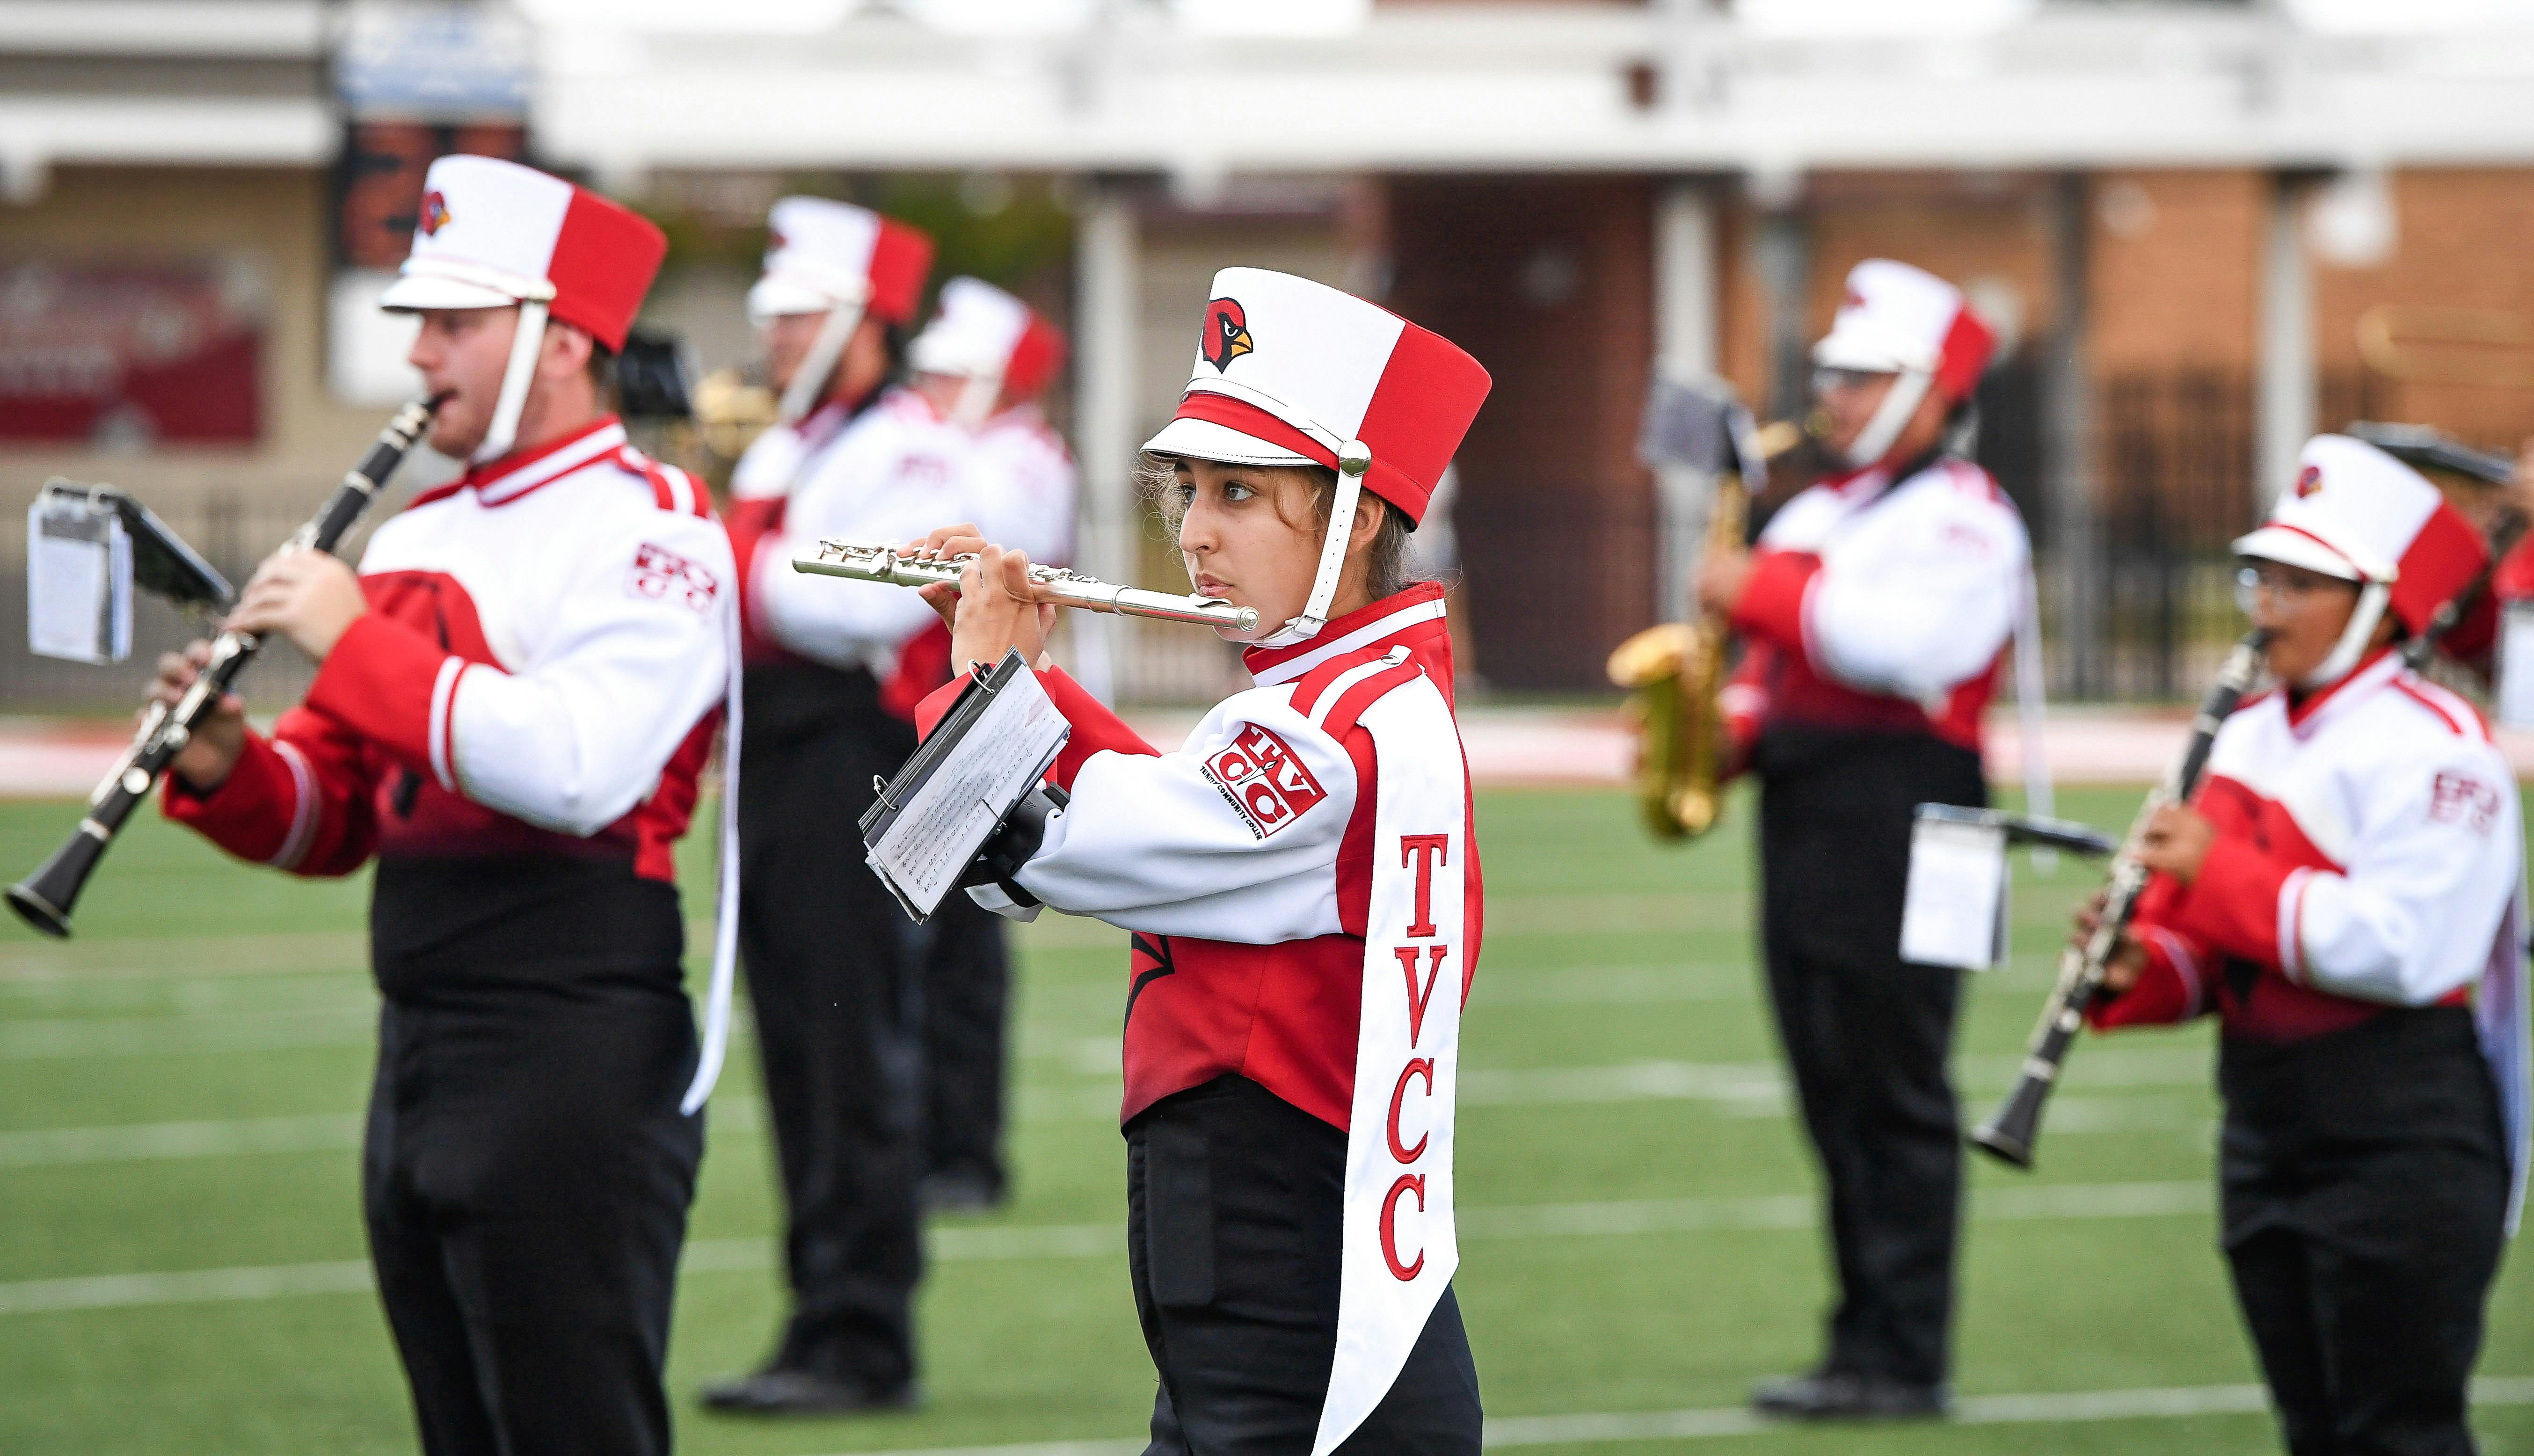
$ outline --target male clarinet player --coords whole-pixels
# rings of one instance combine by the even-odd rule
[[[1898,951],[1912,809],[1921,802],[1984,805],[1980,721],[2024,597],[2029,543],[2019,516],[1984,470],[1946,450],[1986,366],[1994,339],[1952,285],[1905,264],[1874,259],[1853,269],[1831,332],[1814,349],[1816,394],[1830,425],[1826,444],[1848,467],[1796,496],[1771,519],[1754,552],[1722,548],[1707,558],[1697,589],[1704,606],[1726,614],[1748,649],[1725,707],[1761,789],[1762,935],[1774,1012],[1824,1179],[1840,1293],[1818,1368],[1754,1393],[1759,1410],[1805,1420],[1928,1415],[1944,1410],[1961,1173],[1958,1108],[1945,1071],[1957,1007],[1958,972],[1900,962]]]
[[[685,938],[671,853],[688,828],[729,680],[733,562],[699,484],[634,452],[606,403],[606,374],[666,249],[660,231],[623,208],[554,177],[502,160],[452,154],[430,167],[411,255],[381,304],[419,317],[411,360],[442,404],[428,443],[470,467],[382,524],[355,572],[329,554],[283,551],[250,580],[230,625],[286,637],[320,664],[307,698],[266,736],[248,730],[234,698],[207,722],[174,764],[165,811],[237,856],[304,876],[347,875],[376,858],[371,955],[384,1001],[364,1158],[364,1212],[375,1272],[429,1456],[666,1453],[672,1433],[661,1381],[674,1282],[701,1147],[700,1104],[719,1058],[728,966],[717,966],[701,1061],[681,969]],[[205,657],[164,658],[155,692],[172,701]]]

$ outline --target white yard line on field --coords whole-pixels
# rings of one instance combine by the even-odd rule
[[[1951,1426],[2043,1425],[2261,1414],[2270,1409],[2262,1386],[2240,1384],[1969,1396],[1955,1400]],[[1727,1437],[1806,1430],[1810,1427],[1764,1420],[1741,1406],[1668,1411],[1488,1418],[1483,1442],[1489,1448]],[[844,1453],[840,1456],[1135,1456],[1147,1447],[1143,1439],[1084,1440]],[[2486,1377],[2473,1382],[2472,1397],[2476,1405],[2491,1407],[2534,1405],[2534,1378]]]
[[[1519,1240],[1644,1235],[1712,1230],[1796,1230],[1816,1224],[1820,1200],[1810,1193],[1730,1197],[1656,1199],[1496,1206],[1462,1210],[1459,1231],[1472,1240]],[[367,1262],[343,1260],[290,1265],[73,1277],[0,1283],[0,1315],[272,1299],[369,1289]],[[2198,1181],[2027,1186],[1974,1191],[1970,1217],[1983,1222],[2180,1216],[2202,1213],[2213,1205],[2211,1187]],[[1117,1223],[935,1228],[927,1237],[930,1257],[944,1262],[1114,1257],[1124,1252],[1124,1229]],[[684,1252],[684,1273],[754,1272],[772,1267],[771,1239],[720,1239],[691,1242]]]

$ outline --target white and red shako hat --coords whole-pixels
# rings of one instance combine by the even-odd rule
[[[823,314],[826,319],[785,389],[778,412],[786,424],[800,420],[823,396],[843,350],[867,315],[897,326],[912,322],[934,258],[935,244],[926,232],[864,208],[821,198],[791,197],[778,200],[768,214],[769,242],[762,274],[747,296],[747,312],[759,323],[787,315]]]
[[[2360,603],[2333,653],[2301,686],[2321,688],[2355,668],[2385,610],[2415,637],[2429,627],[2441,607],[2470,585],[2489,558],[2481,533],[2423,475],[2376,447],[2348,436],[2323,435],[2310,440],[2301,453],[2296,480],[2276,501],[2262,525],[2232,543],[2237,556],[2288,565],[2362,584]]]
[[[584,330],[610,350],[620,349],[666,252],[666,238],[657,226],[622,206],[549,174],[511,161],[463,153],[441,156],[429,166],[409,256],[379,304],[391,311],[491,308],[542,301],[549,316]]]
[[[1901,375],[1900,379],[1848,454],[1850,463],[1862,466],[1879,462],[1931,387],[1950,404],[1964,401],[1974,394],[1995,348],[1995,333],[1971,310],[1961,290],[1923,270],[1892,260],[1871,259],[1854,266],[1847,276],[1843,298],[1829,334],[1814,346],[1813,361],[1822,368]]]
[[[1173,420],[1142,447],[1148,453],[1236,463],[1341,467],[1341,454],[1352,442],[1370,454],[1360,484],[1418,522],[1492,383],[1486,369],[1452,342],[1364,300],[1310,280],[1265,270],[1233,267],[1215,274],[1191,376]]]
[[[389,311],[517,307],[519,316],[499,394],[474,459],[490,460],[511,451],[549,318],[576,326],[611,351],[620,350],[666,252],[666,237],[655,225],[620,205],[533,168],[496,158],[460,153],[442,156],[429,167],[410,254],[379,304]]]
[[[1147,454],[1241,464],[1326,466],[1339,471],[1339,489],[1306,609],[1260,644],[1282,645],[1310,638],[1324,623],[1340,573],[1358,490],[1369,490],[1417,524],[1492,384],[1486,369],[1453,343],[1367,301],[1306,279],[1266,270],[1232,268],[1215,274],[1190,379],[1172,421],[1142,447]]]
[[[768,218],[768,246],[761,277],[747,296],[749,315],[759,320],[789,314],[819,313],[850,305],[888,323],[905,325],[915,317],[935,254],[934,240],[922,230],[864,208],[827,199],[792,196],[775,202]]]
[[[961,399],[960,411],[972,423],[990,413],[998,401],[1013,405],[1033,397],[1048,385],[1064,356],[1064,335],[1015,295],[970,276],[949,279],[941,289],[936,314],[909,345],[909,362],[915,371],[964,378],[972,384]]]

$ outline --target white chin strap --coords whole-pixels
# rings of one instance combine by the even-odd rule
[[[1313,585],[1302,614],[1290,620],[1272,636],[1257,640],[1256,646],[1284,647],[1312,639],[1325,624],[1343,570],[1355,513],[1359,500],[1362,478],[1371,463],[1371,453],[1360,441],[1349,440],[1338,452],[1338,481]]]
[[[840,303],[828,311],[820,329],[782,394],[777,419],[786,426],[796,424],[814,410],[825,394],[846,346],[866,313],[863,303]]]
[[[984,424],[992,415],[1001,393],[1003,377],[1000,373],[970,376],[966,379],[950,412],[952,422],[973,430]]]
[[[1878,408],[1854,443],[1844,453],[1848,464],[1859,469],[1880,463],[1922,401],[1934,379],[1930,371],[1912,369],[1900,372]]]
[[[2366,652],[2389,600],[2389,584],[2372,580],[2364,585],[2347,627],[2331,652],[2315,670],[2299,680],[2296,686],[2302,690],[2313,691],[2328,687],[2350,673]]]
[[[495,460],[511,452],[515,442],[525,400],[534,376],[548,318],[548,303],[540,299],[523,299],[519,304],[514,337],[498,397],[485,437],[471,456],[478,463]]]

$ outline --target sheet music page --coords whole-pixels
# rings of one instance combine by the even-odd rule
[[[40,498],[30,510],[28,543],[29,625],[30,649],[37,654],[97,664],[122,660],[129,655],[132,564],[129,539],[111,514],[62,507]]]
[[[1001,689],[926,783],[903,805],[896,819],[870,848],[872,864],[894,883],[905,900],[928,915],[948,893],[1005,813],[1018,802],[1069,735],[1069,725],[1032,672],[1023,671]]]
[[[1999,826],[1920,818],[1913,822],[1900,952],[1907,963],[1988,970],[2002,959],[2007,875],[2005,830]]]

